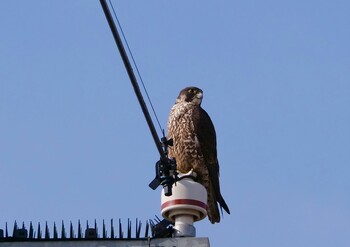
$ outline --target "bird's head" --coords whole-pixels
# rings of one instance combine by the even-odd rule
[[[196,87],[186,87],[180,91],[179,95],[176,100],[176,103],[185,102],[193,103],[195,105],[200,105],[202,101],[203,97],[203,91],[200,89]]]

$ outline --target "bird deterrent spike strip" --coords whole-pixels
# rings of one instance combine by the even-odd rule
[[[140,220],[136,219],[134,228],[132,225],[132,221],[128,218],[127,225],[127,231],[125,235],[123,231],[121,218],[119,221],[119,236],[115,236],[114,222],[111,218],[109,229],[106,225],[103,219],[102,226],[102,236],[99,235],[98,231],[97,220],[94,221],[94,228],[90,228],[88,220],[87,222],[85,231],[83,231],[80,220],[78,222],[77,231],[75,231],[72,221],[69,225],[69,235],[67,235],[65,225],[63,220],[61,224],[60,232],[59,234],[58,228],[55,222],[53,224],[53,231],[50,231],[50,227],[47,221],[45,223],[45,228],[42,232],[40,221],[38,224],[37,222],[36,231],[34,225],[31,221],[29,224],[29,230],[23,222],[21,227],[18,226],[17,221],[14,222],[12,237],[8,235],[8,225],[6,221],[5,226],[5,230],[3,231],[0,226],[0,232],[5,233],[5,234],[0,235],[0,242],[7,241],[26,240],[30,241],[31,240],[43,240],[41,241],[50,240],[60,240],[83,239],[121,239],[125,238],[130,239],[146,238],[150,237],[149,234],[150,224],[151,220],[146,222],[144,229],[144,236],[141,232],[142,224]],[[132,233],[132,229],[135,229],[135,233]],[[77,232],[77,235],[74,233]]]

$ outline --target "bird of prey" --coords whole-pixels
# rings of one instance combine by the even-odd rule
[[[230,215],[229,209],[220,192],[219,177],[219,164],[217,159],[216,140],[216,133],[212,122],[209,116],[205,110],[201,108],[201,104],[203,97],[203,91],[196,87],[188,87],[181,90],[170,112],[167,126],[168,130],[168,140],[172,139],[173,145],[168,148],[169,158],[175,158],[178,170],[182,173],[187,173],[192,169],[197,175],[197,182],[201,183],[206,188],[208,195],[207,210],[209,219],[212,224],[220,222],[220,213],[218,207],[219,203],[222,213],[222,208]]]

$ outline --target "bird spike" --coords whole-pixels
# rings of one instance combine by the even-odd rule
[[[71,221],[70,222],[70,239],[73,239],[74,238],[74,234],[73,225]]]
[[[81,239],[82,237],[82,232],[80,220],[78,220],[78,239]]]
[[[111,234],[110,235],[111,239],[114,239],[114,232],[113,219],[111,219]]]
[[[123,239],[121,238],[123,238],[123,234],[121,220],[119,217],[119,238]]]
[[[5,233],[5,237],[8,238],[8,225],[6,221],[5,228],[6,228]]]
[[[136,238],[140,238],[141,228],[142,223],[136,218]]]
[[[131,238],[131,222],[129,218],[128,219],[128,225],[127,238]]]
[[[62,220],[61,236],[62,239],[66,239],[66,234],[64,225],[64,221]]]
[[[42,237],[41,229],[40,222],[38,223],[37,236],[38,234],[37,239],[41,239]]]
[[[149,235],[149,223],[147,220],[145,230],[145,237],[146,239]]]
[[[161,222],[162,221],[156,214],[155,216],[155,220],[157,223],[157,224]]]
[[[103,239],[107,238],[107,232],[105,227],[105,223],[103,219],[103,228],[102,232],[103,230],[102,234],[102,238],[105,238]]]
[[[48,225],[46,220],[45,233],[45,239],[49,239],[50,237],[50,235]]]
[[[54,221],[54,230],[53,237],[54,239],[58,239],[58,234],[56,224]]]
[[[34,230],[32,222],[30,222],[29,233],[29,239],[33,239],[34,237]]]
[[[17,231],[18,228],[16,220],[14,224],[13,232],[12,236],[14,237],[15,236],[15,232]]]

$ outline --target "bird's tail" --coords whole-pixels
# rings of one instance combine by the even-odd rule
[[[220,221],[220,214],[218,206],[218,202],[219,203],[221,211],[221,214],[223,214],[223,208],[229,215],[230,213],[230,211],[225,201],[220,192],[218,196],[220,198],[217,198],[215,193],[213,193],[214,191],[212,186],[211,185],[207,187],[208,196],[208,200],[207,207],[208,217],[210,221],[212,224],[221,222]]]
[[[230,214],[230,211],[224,199],[220,193],[220,198],[219,198],[218,202],[220,205],[222,215],[223,214],[222,210],[223,208],[226,212],[226,213]]]
[[[207,201],[207,211],[209,220],[212,224],[219,223],[220,221],[220,213],[218,207],[217,201],[215,197],[215,193],[212,192],[214,192],[212,186],[209,185],[207,189],[208,200]]]

